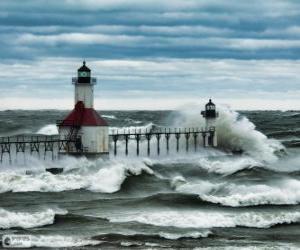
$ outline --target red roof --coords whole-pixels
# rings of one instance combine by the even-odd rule
[[[71,113],[66,117],[60,125],[61,126],[108,126],[108,123],[92,108],[85,108],[83,102],[79,101],[75,106],[75,107]]]

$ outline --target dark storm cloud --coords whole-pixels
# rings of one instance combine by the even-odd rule
[[[290,102],[294,102],[294,107],[300,108],[299,94],[300,24],[300,1],[296,0],[170,0],[0,0],[0,95],[3,104],[0,108],[61,108],[72,107],[73,93],[70,77],[74,75],[84,57],[99,80],[95,93],[97,99],[102,101],[101,108],[142,108],[153,108],[153,99],[157,100],[155,108],[175,108],[177,104],[192,101],[206,100],[208,96],[224,100],[227,98],[239,108],[289,108]],[[53,97],[57,106],[53,107]]]
[[[248,59],[299,58],[300,16],[300,3],[296,1],[236,1],[206,1],[188,0],[184,1],[132,0],[125,1],[119,0],[66,0],[62,1],[28,0],[24,1],[14,0],[1,0],[0,5],[0,30],[1,46],[0,51],[3,58],[20,59],[53,56],[106,58],[131,58],[154,57],[189,58],[225,58]]]

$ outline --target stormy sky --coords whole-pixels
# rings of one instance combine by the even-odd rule
[[[201,105],[209,98],[213,98],[216,103],[227,104],[236,109],[300,109],[300,0],[253,0],[249,1],[231,0],[73,0],[0,0],[0,85],[1,109],[45,109],[52,108],[69,109],[73,107],[73,88],[71,80],[84,59],[98,81],[95,92],[96,109],[174,109],[180,106],[195,103]]]

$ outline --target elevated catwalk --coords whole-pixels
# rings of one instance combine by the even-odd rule
[[[215,134],[215,129],[212,127],[206,130],[198,128],[170,128],[135,130],[113,130],[109,135],[111,153],[116,156],[120,154],[119,150],[122,150],[127,157],[130,153],[129,146],[129,141],[134,141],[134,151],[136,156],[143,155],[160,155],[163,146],[167,155],[171,150],[178,152],[184,148],[185,152],[196,151],[201,147],[214,147],[213,142],[213,138]],[[60,155],[67,154],[75,155],[79,156],[86,155],[85,149],[76,138],[71,139],[69,136],[63,139],[58,135],[48,136],[36,135],[38,136],[22,136],[0,137],[0,158],[1,164],[4,160],[11,162],[15,160],[22,153],[24,158],[27,155],[34,155],[42,159],[50,158],[54,160],[59,158]],[[142,150],[140,146],[142,142],[146,142],[145,152],[140,152]],[[155,147],[154,151],[151,147]]]

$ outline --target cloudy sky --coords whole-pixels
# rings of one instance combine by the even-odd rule
[[[1,109],[30,109],[51,108],[70,109],[73,105],[73,88],[70,77],[76,76],[77,69],[85,58],[94,75],[98,80],[95,93],[96,109],[172,109],[191,103],[201,104],[211,97],[218,103],[227,104],[236,109],[300,109],[300,0],[254,0],[248,1],[232,0],[52,0],[0,0],[0,85]]]

